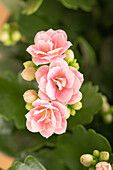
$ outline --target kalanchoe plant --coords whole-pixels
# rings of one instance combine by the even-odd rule
[[[42,31],[37,33],[34,40],[35,44],[28,47],[27,50],[32,56],[32,61],[28,61],[24,63],[25,68],[21,74],[24,80],[30,81],[36,78],[38,84],[37,86],[39,87],[38,94],[35,91],[31,90],[26,91],[23,95],[24,99],[27,103],[26,107],[29,111],[26,116],[27,120],[26,127],[32,132],[40,132],[41,135],[47,138],[51,136],[53,133],[60,134],[64,133],[67,127],[67,123],[66,119],[71,115],[75,116],[76,110],[82,109],[82,104],[80,101],[82,98],[82,94],[79,90],[83,82],[83,76],[78,70],[78,65],[69,64],[72,66],[67,65],[71,62],[72,64],[74,60],[74,54],[72,50],[67,49],[72,45],[71,42],[67,41],[67,37],[66,33],[62,30],[55,30],[50,29],[47,31]],[[41,66],[39,65],[44,64]]]

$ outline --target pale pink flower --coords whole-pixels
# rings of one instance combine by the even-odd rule
[[[65,118],[64,117],[66,116],[67,112],[67,107],[58,102],[54,102],[50,103],[46,101],[38,99],[37,100],[32,103],[32,104],[34,107],[33,109],[29,111],[26,115],[27,120],[26,125],[29,131],[34,132],[38,132],[43,136],[47,138],[51,136],[53,133],[60,134],[64,133],[66,130],[67,126],[67,122]]]
[[[41,31],[37,33],[34,39],[34,45],[30,45],[27,49],[28,52],[34,57],[33,60],[33,61],[36,65],[45,64],[49,63],[58,59],[61,59],[65,57],[65,55],[61,55],[72,45],[71,42],[67,41],[67,37],[66,33],[62,30],[57,30],[55,31],[51,29],[47,30],[49,31]]]
[[[98,162],[100,163],[96,164],[96,170],[112,170],[110,163],[104,162]]]
[[[78,71],[74,68],[69,68],[67,62],[63,60],[58,60],[60,61],[55,61],[50,64],[50,66],[45,65],[40,67],[37,71],[36,74],[36,79],[39,84],[39,92],[38,94],[41,99],[49,101],[58,101],[63,104],[73,104],[79,101],[81,97],[80,97],[81,95],[79,91],[83,81],[83,75]]]

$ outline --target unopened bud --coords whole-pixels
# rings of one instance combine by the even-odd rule
[[[24,67],[26,68],[35,66],[33,62],[31,61],[27,61],[23,63]]]
[[[67,120],[70,116],[70,112],[71,112],[69,108],[67,108],[67,113],[65,117]]]
[[[64,54],[66,55],[65,59],[68,63],[72,61],[73,61],[74,58],[74,54],[72,50],[71,49],[67,50]]]
[[[76,110],[80,110],[82,107],[82,103],[81,102],[77,102],[77,103],[71,105],[72,108]]]
[[[110,107],[109,103],[104,103],[101,110],[102,110],[103,113],[107,113],[105,112],[109,111]]]
[[[25,108],[29,111],[34,108],[32,105],[32,103],[27,103],[25,106]]]
[[[38,95],[35,90],[27,90],[24,94],[23,96],[25,101],[28,103],[30,103],[34,102],[37,98]]]
[[[97,159],[100,155],[100,152],[98,150],[94,150],[93,152],[93,156],[97,157]]]
[[[113,119],[113,118],[112,114],[107,114],[103,116],[103,119],[106,124],[108,124],[112,123]]]
[[[101,151],[103,152],[100,152],[100,159],[98,160],[103,161],[108,161],[109,159],[109,153],[105,151]]]
[[[75,116],[76,112],[74,109],[71,109],[70,115],[71,114],[73,116]]]
[[[6,31],[5,31],[1,33],[0,37],[0,41],[4,42],[9,40],[9,33]]]
[[[22,36],[20,32],[16,30],[12,33],[12,37],[13,41],[17,42],[18,41],[20,40]]]
[[[92,166],[91,165],[93,161],[93,159],[92,155],[88,154],[85,154],[80,157],[80,162],[86,167]]]
[[[76,61],[72,63],[71,66],[77,69],[78,71],[79,69],[79,65],[80,64],[76,63]]]
[[[4,30],[9,30],[10,28],[10,24],[6,23],[5,23],[2,28]]]
[[[23,78],[24,79],[28,81],[32,81],[35,77],[35,72],[36,70],[32,67],[28,67],[30,68],[26,68],[22,71],[21,75]]]

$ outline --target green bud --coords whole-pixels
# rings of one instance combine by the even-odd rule
[[[9,40],[10,38],[9,33],[7,31],[3,31],[0,36],[0,41],[5,42]]]
[[[108,124],[112,123],[113,119],[113,118],[112,114],[107,114],[103,116],[103,119],[106,124]]]
[[[70,62],[74,60],[74,54],[72,50],[70,49],[68,50],[64,53],[66,56],[64,59],[69,63]]]
[[[12,36],[12,40],[16,42],[20,40],[21,40],[22,36],[20,32],[18,30],[14,30],[16,31],[13,31]]]
[[[81,164],[82,164],[86,167],[92,166],[91,165],[93,161],[93,159],[92,155],[88,154],[85,154],[81,156],[80,159]]]
[[[27,103],[25,106],[25,108],[29,111],[34,108],[32,105],[32,103]]]
[[[71,109],[70,115],[71,114],[73,116],[75,116],[76,112],[74,109]]]
[[[101,152],[100,153],[100,159],[98,160],[103,161],[108,161],[109,159],[109,152],[103,151]]]
[[[23,63],[24,67],[26,68],[35,66],[35,64],[31,61],[27,61]]]
[[[97,157],[97,159],[100,155],[100,152],[98,150],[94,150],[93,152],[93,156]]]
[[[71,105],[72,108],[76,110],[80,110],[82,107],[82,103],[81,102],[77,102],[77,103]]]
[[[2,28],[4,30],[9,30],[10,28],[10,24],[6,23],[5,23]]]
[[[74,62],[70,65],[73,67],[77,69],[78,71],[79,69],[79,64],[75,62]]]

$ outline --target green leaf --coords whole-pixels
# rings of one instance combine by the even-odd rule
[[[82,102],[83,106],[81,110],[77,111],[77,114],[73,117],[69,118],[68,123],[69,130],[70,129],[74,127],[78,124],[85,124],[83,125],[91,123],[92,119],[93,121],[93,116],[98,113],[102,106],[102,98],[100,93],[98,93],[98,86],[93,86],[92,83],[88,82],[90,83],[84,83],[80,91],[82,92],[83,96]]]
[[[13,163],[15,164],[8,169],[9,170],[29,170],[27,169],[32,170],[46,170],[42,164],[36,159],[32,156],[27,156],[27,157],[24,162],[25,163],[18,162],[20,161]]]
[[[25,115],[27,112],[25,108],[25,103],[23,99],[23,95],[26,90],[30,87],[28,83],[21,79],[21,80],[13,74],[8,72],[6,78],[1,78],[0,76],[0,115],[5,118],[5,119],[9,121],[10,120],[14,120],[15,124],[17,128],[21,129],[25,128]],[[31,88],[35,87],[34,86],[31,82]]]
[[[37,153],[38,158],[44,165],[48,170],[56,170],[60,169],[63,170],[67,169],[72,170],[82,170],[87,169],[83,167],[80,162],[80,156],[83,154],[87,153],[91,153],[92,155],[93,150],[96,149],[100,151],[106,151],[111,152],[111,148],[109,143],[106,138],[97,133],[93,130],[91,129],[87,131],[82,125],[77,125],[76,128],[74,128],[71,134],[67,133],[59,136],[58,139],[58,141],[56,149],[50,150],[49,149],[41,150],[41,151]],[[56,166],[55,168],[55,166],[58,162],[58,167]]]
[[[24,9],[22,13],[25,14],[30,15],[36,11],[40,6],[42,4],[43,0],[28,0],[28,1],[25,8]]]
[[[70,9],[72,9],[76,10],[80,8],[83,10],[88,12],[92,10],[92,9],[96,3],[96,0],[58,0],[61,1],[62,4],[66,7]]]

